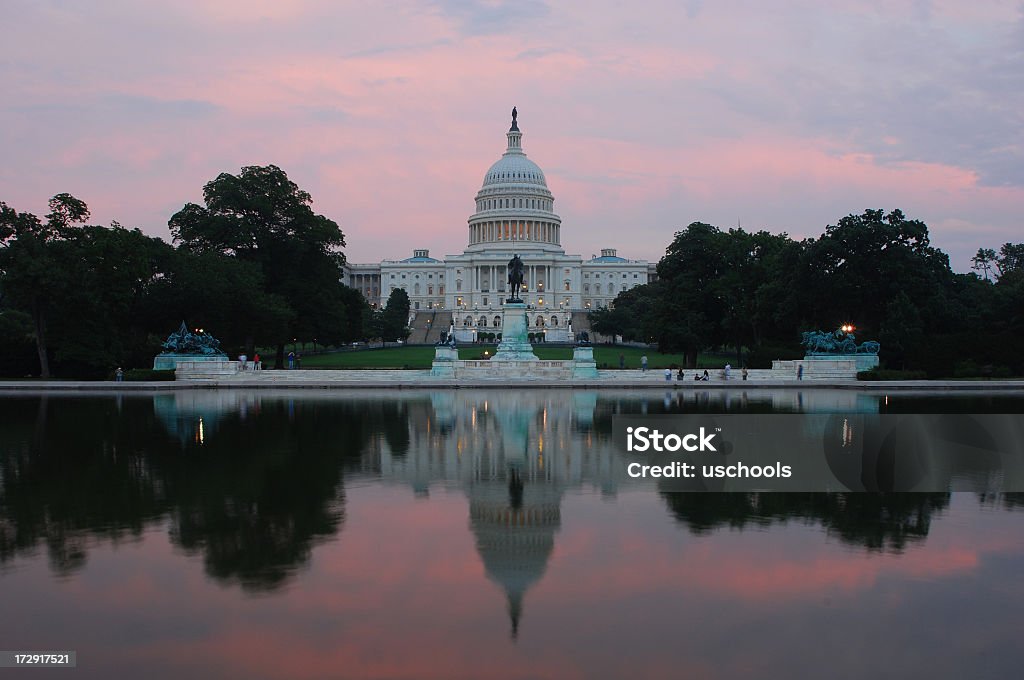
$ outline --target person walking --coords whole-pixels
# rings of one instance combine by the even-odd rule
[[[727,363],[724,368],[724,379],[729,381],[731,369],[731,364]]]
[[[797,371],[797,379],[798,381],[802,381],[804,368],[802,363],[798,364]]]
[[[641,369],[642,373],[646,373],[648,366],[648,358],[645,354],[641,358]]]
[[[118,367],[115,372],[115,382],[122,382],[124,379],[124,372],[122,368]]]
[[[258,352],[254,354],[253,361],[253,371],[261,371],[261,359]]]
[[[625,360],[624,353],[620,352],[619,359],[619,368],[624,370],[625,366]]]
[[[742,380],[744,381],[748,380],[748,370],[746,366],[743,366],[742,371],[741,369]]]
[[[288,369],[292,371],[295,367],[295,355],[293,351],[290,351],[287,356],[288,360]]]

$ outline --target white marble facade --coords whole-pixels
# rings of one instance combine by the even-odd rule
[[[372,264],[350,264],[345,269],[346,284],[361,291],[373,307],[384,306],[393,288],[403,288],[408,293],[413,311],[452,310],[456,329],[492,329],[500,326],[502,304],[507,296],[506,265],[516,252],[526,263],[525,292],[520,296],[529,307],[530,329],[565,329],[572,314],[610,306],[619,293],[654,279],[654,263],[619,257],[615,248],[606,248],[586,259],[579,255],[566,254],[561,245],[561,219],[554,211],[554,197],[548,188],[543,171],[522,150],[522,134],[514,117],[504,154],[489,168],[475,199],[476,210],[468,219],[466,248],[462,253],[433,259],[426,248],[414,250],[411,257]]]

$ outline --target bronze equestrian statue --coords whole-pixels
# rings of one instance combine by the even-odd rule
[[[519,293],[523,286],[525,266],[517,253],[508,263],[508,277],[507,281],[510,286],[510,297],[505,301],[509,303],[523,303],[519,297]]]

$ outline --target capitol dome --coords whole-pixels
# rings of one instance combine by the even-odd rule
[[[476,196],[476,211],[469,219],[469,249],[473,251],[482,250],[508,250],[512,241],[526,247],[560,253],[560,218],[553,211],[554,198],[548,187],[544,173],[538,165],[527,157],[522,147],[522,135],[517,122],[517,110],[513,108],[512,125],[506,134],[507,144],[505,152],[486,172],[482,185]]]
[[[501,158],[492,165],[486,174],[483,183],[484,188],[495,185],[504,184],[532,184],[547,188],[546,180],[543,172],[539,166],[528,158],[521,148],[509,148]]]

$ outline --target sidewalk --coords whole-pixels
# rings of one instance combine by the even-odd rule
[[[739,390],[784,389],[814,390],[819,389],[838,389],[876,391],[914,390],[923,391],[1024,391],[1024,380],[960,381],[953,380],[931,381],[927,380],[868,382],[852,380],[742,380],[737,377],[726,380],[719,378],[708,381],[676,380],[666,381],[663,374],[656,371],[600,370],[597,378],[557,380],[510,376],[477,379],[472,382],[431,376],[429,370],[325,370],[308,369],[304,370],[267,370],[206,379],[149,382],[0,380],[0,391],[112,391],[119,392],[221,388],[239,389],[312,388],[457,388],[464,389],[505,387],[585,389],[650,388],[693,391],[726,389]]]

